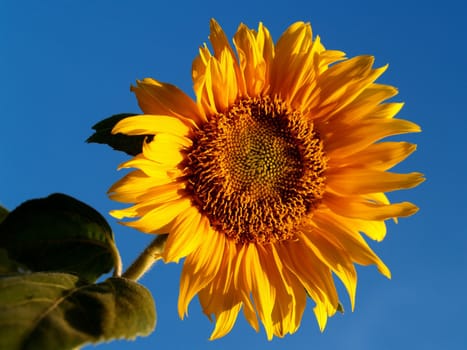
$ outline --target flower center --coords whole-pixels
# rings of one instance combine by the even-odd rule
[[[326,159],[321,141],[318,135],[313,129],[313,124],[298,112],[290,111],[284,102],[278,99],[273,101],[268,97],[241,99],[227,111],[214,116],[198,130],[194,131],[193,145],[187,152],[185,167],[187,174],[187,190],[194,202],[216,230],[239,243],[266,243],[284,240],[294,239],[294,228],[320,201],[324,188],[324,172],[326,168]]]

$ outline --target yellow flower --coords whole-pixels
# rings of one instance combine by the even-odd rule
[[[137,168],[111,187],[109,194],[112,199],[134,205],[128,208],[111,212],[117,218],[135,218],[125,224],[147,233],[169,235],[163,255],[165,262],[176,262],[185,257],[180,285],[178,312],[183,318],[193,297],[197,294],[205,314],[216,321],[211,339],[223,336],[231,330],[241,309],[250,325],[258,331],[260,320],[269,338],[295,332],[299,327],[308,295],[315,303],[314,311],[321,331],[340,305],[333,279],[333,273],[342,281],[348,292],[353,310],[357,278],[354,264],[375,265],[383,275],[390,277],[390,271],[366,243],[361,233],[379,242],[386,234],[385,220],[413,215],[418,208],[409,202],[390,204],[384,192],[414,187],[424,180],[421,173],[400,174],[386,171],[414,152],[416,146],[406,142],[376,142],[391,135],[421,131],[415,123],[394,118],[403,103],[382,103],[397,94],[395,87],[374,83],[387,67],[373,68],[374,57],[362,56],[346,59],[343,52],[326,50],[317,36],[313,41],[310,24],[299,22],[292,24],[274,45],[268,30],[260,23],[257,32],[241,24],[233,40],[235,52],[218,23],[212,20],[210,37],[213,53],[204,45],[193,62],[192,73],[196,102],[175,86],[146,78],[132,88],[144,114],[126,118],[117,124],[112,132],[133,135],[156,135],[144,144],[142,153],[123,164],[121,168]]]

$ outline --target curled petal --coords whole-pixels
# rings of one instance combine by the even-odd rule
[[[137,81],[137,85],[130,88],[136,94],[140,107],[145,114],[160,115],[168,115],[177,117],[184,121],[189,125],[198,125],[206,120],[203,111],[199,109],[194,101],[183,92],[175,86],[167,83],[163,83],[151,78],[146,78],[141,81]]]

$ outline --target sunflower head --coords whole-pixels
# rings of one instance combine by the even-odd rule
[[[390,277],[389,270],[370,248],[361,234],[379,242],[386,234],[385,220],[415,214],[417,207],[407,202],[390,204],[385,192],[414,187],[424,180],[420,173],[399,174],[387,171],[415,150],[415,145],[405,142],[381,142],[387,136],[421,131],[415,123],[394,118],[403,104],[385,101],[397,94],[395,87],[374,83],[387,67],[373,68],[373,56],[363,56],[347,59],[341,51],[326,50],[318,37],[313,39],[310,25],[302,22],[293,23],[275,44],[267,28],[260,23],[256,31],[241,24],[233,39],[233,48],[218,23],[212,20],[210,40],[213,50],[204,45],[193,62],[192,75],[196,101],[174,86],[151,79],[144,79],[132,88],[144,114],[125,118],[115,126],[113,132],[131,135],[154,135],[145,142],[141,153],[120,166],[135,169],[111,187],[108,194],[115,200],[133,204],[129,208],[112,211],[116,218],[133,218],[125,224],[147,233],[168,235],[163,257],[167,263],[185,258],[180,284],[179,311],[182,318],[192,298],[197,294],[205,313],[216,321],[212,339],[230,332],[241,309],[250,325],[258,331],[261,322],[269,338],[296,332],[309,296],[315,303],[314,311],[321,329],[340,306],[332,274],[340,278],[348,291],[353,309],[357,277],[354,264],[367,265],[374,264],[383,275]]]
[[[186,152],[187,160],[182,166],[187,172],[187,189],[195,205],[208,216],[216,231],[225,235],[237,243],[272,243],[277,241],[293,239],[295,226],[321,199],[324,192],[324,171],[326,167],[326,159],[321,140],[313,129],[313,125],[305,122],[300,113],[290,112],[285,104],[279,100],[272,101],[268,96],[240,99],[235,105],[224,113],[219,113],[192,136],[193,144]]]

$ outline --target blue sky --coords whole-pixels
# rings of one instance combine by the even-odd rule
[[[216,18],[231,38],[241,21],[254,28],[262,20],[276,40],[289,24],[297,20],[309,21],[327,48],[345,51],[349,57],[361,54],[375,54],[377,67],[389,63],[389,69],[379,81],[399,87],[400,94],[395,99],[406,103],[399,116],[421,124],[423,133],[403,137],[419,145],[418,151],[396,169],[401,172],[420,171],[426,174],[427,181],[414,190],[393,193],[389,197],[395,201],[409,200],[420,206],[419,214],[396,224],[388,223],[389,232],[384,242],[371,245],[391,269],[393,277],[390,281],[379,275],[374,267],[360,268],[355,311],[351,313],[348,301],[343,299],[347,312],[330,319],[324,333],[320,333],[309,304],[299,331],[294,335],[268,342],[263,331],[258,334],[248,326],[241,315],[232,332],[223,339],[212,342],[207,341],[213,326],[202,313],[196,299],[190,306],[189,317],[182,322],[177,315],[176,306],[181,265],[156,265],[141,281],[155,296],[158,312],[158,327],[152,335],[132,342],[122,341],[99,345],[99,349],[241,349],[466,349],[467,299],[467,230],[464,223],[467,205],[463,197],[467,194],[465,134],[467,127],[464,105],[467,94],[467,10],[462,0],[423,1],[394,0],[390,2],[362,1],[267,1],[203,2],[102,0],[98,1],[25,1],[1,0],[0,5],[0,108],[1,112],[0,165],[0,203],[10,209],[31,198],[43,197],[54,192],[64,192],[84,201],[105,215],[112,226],[125,264],[129,264],[152,237],[120,226],[106,213],[117,206],[105,196],[107,188],[122,176],[115,167],[127,157],[105,146],[84,143],[96,122],[115,113],[140,111],[128,87],[137,79],[148,77],[174,83],[192,96],[190,75],[191,63],[200,45],[207,40],[210,17]]]

